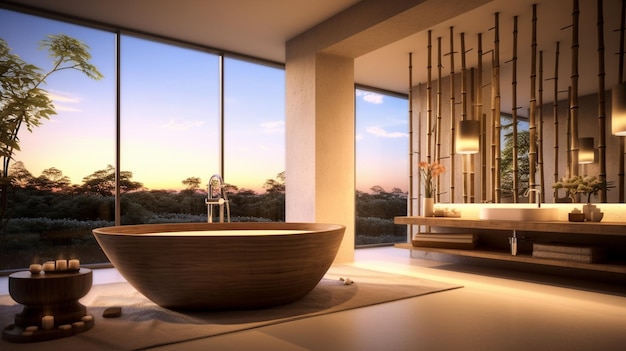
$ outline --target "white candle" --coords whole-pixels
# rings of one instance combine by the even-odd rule
[[[40,264],[31,264],[29,268],[30,273],[34,274],[38,274],[40,273],[42,269],[42,265]]]
[[[91,322],[93,320],[93,316],[89,315],[88,315],[81,317],[81,321],[85,323]]]
[[[55,270],[55,262],[53,261],[48,261],[43,264],[43,270],[44,272],[53,271]]]
[[[44,316],[42,319],[42,327],[44,330],[48,330],[53,328],[54,326],[54,317],[52,316]]]
[[[59,271],[63,271],[67,270],[67,260],[57,260],[56,263],[56,270]]]
[[[72,259],[68,260],[68,269],[73,270],[79,270],[80,268],[80,261],[77,259]]]

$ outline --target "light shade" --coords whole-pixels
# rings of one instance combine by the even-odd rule
[[[480,122],[477,120],[460,120],[455,131],[455,151],[460,154],[473,154],[479,152],[480,128]]]
[[[612,134],[619,136],[626,136],[626,83],[620,83],[613,87],[612,92],[612,109],[611,113],[612,129]]]
[[[581,139],[580,137],[579,141],[578,164],[589,164],[595,162],[595,156],[594,137],[586,137]]]

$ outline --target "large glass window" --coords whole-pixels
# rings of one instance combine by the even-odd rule
[[[7,112],[17,87],[36,94],[39,87],[52,102],[56,113],[40,120],[40,125],[29,128],[23,119],[19,127],[10,123],[19,119],[15,113],[2,116],[1,130],[3,149],[13,140],[19,142],[10,154],[3,154],[2,160],[7,162],[9,178],[4,177],[0,193],[2,200],[0,235],[0,270],[28,267],[31,263],[60,258],[78,258],[87,263],[107,261],[90,233],[92,228],[113,224],[113,200],[88,191],[83,178],[109,164],[115,164],[115,36],[111,33],[0,9],[0,38],[4,40],[9,51],[2,52],[3,81],[18,69],[9,62],[20,62],[37,66],[36,81],[55,69],[53,62],[60,56],[50,57],[48,50],[39,48],[42,40],[51,40],[50,35],[66,35],[87,45],[89,54],[93,57],[89,61],[104,77],[99,80],[91,79],[76,69],[63,69],[52,73],[40,84],[23,81],[9,89],[7,85],[2,86],[2,111]],[[19,77],[33,76],[20,70]],[[17,131],[16,138],[6,136],[12,132]],[[27,106],[34,106],[32,101]]]
[[[219,88],[219,56],[209,53],[124,35],[121,39],[121,153],[122,189],[123,195],[121,199],[122,224],[151,223],[178,221],[206,221],[205,189],[211,175],[219,172],[220,143]]]
[[[114,225],[116,184],[121,188],[121,224],[207,221],[206,188],[211,175],[222,172],[232,194],[232,220],[284,220],[285,175],[284,170],[284,69],[226,57],[220,72],[220,56],[207,51],[126,34],[122,35],[0,9],[0,36],[7,44],[3,55],[16,55],[26,63],[40,67],[43,74],[53,66],[46,51],[38,50],[40,42],[50,35],[66,34],[85,43],[92,57],[90,62],[105,76],[99,80],[90,79],[80,72],[63,70],[48,77],[42,87],[53,102],[56,113],[29,132],[26,125],[18,133],[19,146],[10,157],[10,173],[2,172],[2,194],[7,206],[0,219],[0,270],[13,270],[27,267],[31,263],[67,257],[81,259],[83,264],[100,263],[108,261],[91,234],[92,228]],[[120,179],[116,182],[117,73],[120,77]],[[3,152],[13,143],[3,139],[1,145]],[[223,102],[220,98],[220,78],[224,83]],[[3,116],[1,128],[11,129]],[[117,53],[120,57],[120,67],[116,67]]]
[[[230,198],[232,204],[231,209],[235,220],[262,220],[285,221],[285,199],[284,195],[285,185],[285,155],[284,70],[226,57],[224,64],[224,111],[225,115],[224,136],[224,180],[232,186]]]
[[[406,227],[393,224],[394,216],[405,216],[407,212],[407,178],[408,164],[407,160],[408,138],[407,98],[363,89],[356,89],[356,196],[356,246],[406,242]]]

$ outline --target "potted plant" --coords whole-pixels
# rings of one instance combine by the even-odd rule
[[[577,175],[569,177],[564,177],[554,184],[553,188],[558,189],[562,188],[566,190],[569,197],[573,203],[577,202],[578,193],[586,197],[586,203],[583,207],[583,212],[586,220],[591,220],[591,212],[594,211],[596,206],[591,204],[591,196],[596,194],[602,190],[607,190],[612,187],[611,183],[596,176],[584,176]]]

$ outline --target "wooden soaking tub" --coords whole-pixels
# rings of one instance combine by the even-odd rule
[[[346,227],[340,225],[312,223],[243,222],[239,223],[187,223],[119,226],[94,229],[93,234],[110,261],[126,280],[141,293],[160,306],[173,309],[248,309],[261,308],[289,303],[304,297],[317,285],[332,263],[337,253]]]

